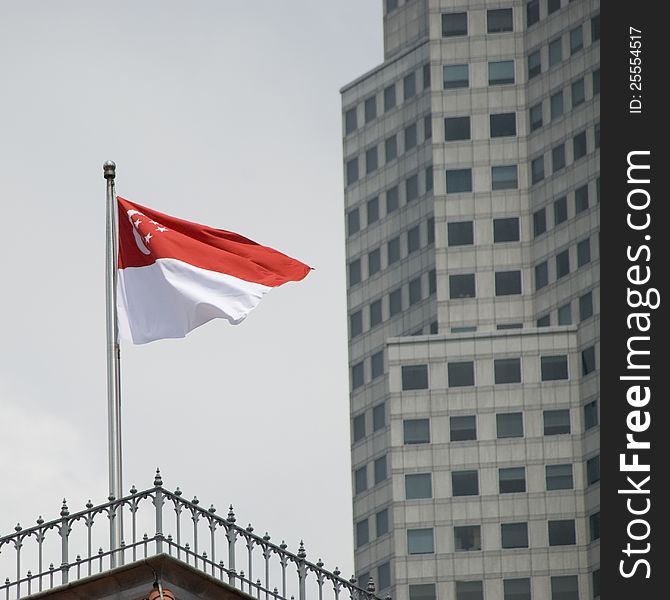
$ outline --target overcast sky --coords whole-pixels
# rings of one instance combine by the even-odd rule
[[[0,159],[2,295],[0,365],[0,536],[11,532],[17,521],[29,528],[38,516],[55,519],[65,496],[72,511],[82,509],[89,498],[97,505],[107,497],[104,256],[105,188],[101,165],[109,158],[117,162],[117,192],[127,198],[175,216],[234,231],[300,259],[316,269],[304,281],[275,289],[240,327],[214,320],[184,338],[122,348],[124,487],[150,488],[155,468],[160,465],[167,489],[178,487],[221,512],[233,502],[240,522],[285,540],[293,551],[303,537],[311,560],[321,557],[331,571],[337,564],[348,577],[353,567],[351,511],[340,103],[339,88],[382,60],[381,0],[117,0],[113,3],[88,0],[0,0]]]

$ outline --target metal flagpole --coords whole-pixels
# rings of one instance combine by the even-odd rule
[[[109,489],[110,498],[119,499],[122,495],[121,399],[120,394],[120,348],[118,338],[118,327],[116,303],[118,262],[117,205],[115,190],[116,164],[112,161],[107,161],[103,166],[104,177],[107,183],[106,206],[106,332],[107,358],[108,429]],[[112,567],[116,562],[115,551],[123,540],[123,523],[120,505],[113,519],[110,535]]]

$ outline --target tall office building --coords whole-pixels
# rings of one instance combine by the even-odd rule
[[[386,0],[384,7],[384,63],[342,88],[350,379],[351,443],[356,570],[362,584],[372,575],[379,591],[398,600],[585,600],[599,596],[599,170],[600,21],[598,0],[477,0]]]

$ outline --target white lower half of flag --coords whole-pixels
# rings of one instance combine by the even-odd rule
[[[177,259],[162,258],[147,266],[119,268],[117,298],[119,333],[122,340],[131,341],[137,345],[164,338],[182,338],[190,331],[215,318],[224,318],[232,324],[239,324],[273,287],[243,280],[233,276],[197,267]]]

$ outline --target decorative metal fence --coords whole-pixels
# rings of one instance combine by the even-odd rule
[[[377,600],[374,583],[370,580],[366,589],[359,588],[355,578],[343,579],[337,567],[333,572],[326,571],[320,558],[315,564],[309,561],[302,541],[296,554],[288,551],[286,543],[274,544],[268,534],[258,536],[251,525],[245,528],[238,526],[232,505],[226,517],[217,515],[213,505],[208,509],[201,507],[197,498],[186,501],[178,487],[173,493],[164,488],[161,476],[157,470],[153,488],[139,492],[133,487],[128,496],[95,506],[88,502],[85,510],[71,514],[64,499],[59,519],[47,522],[39,518],[36,526],[24,529],[18,524],[13,534],[0,538],[0,564],[8,569],[8,562],[15,562],[3,583],[0,578],[0,600],[13,600],[55,587],[154,555],[165,553],[261,600],[297,598],[301,600],[323,600],[328,597],[337,600]],[[114,548],[114,530],[117,520],[123,519],[124,540]],[[137,532],[153,530],[153,535]]]

